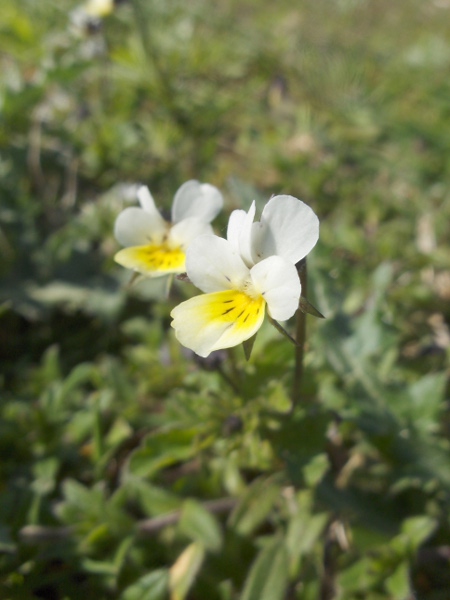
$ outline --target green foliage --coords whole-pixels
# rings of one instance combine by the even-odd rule
[[[125,589],[122,595],[123,600],[163,600],[167,597],[168,589],[168,574],[166,570],[161,569],[145,575],[136,582]]]
[[[266,600],[282,600],[285,596],[285,591],[288,583],[287,560],[287,554],[283,542],[276,539],[270,542],[267,546],[263,548],[257,557],[249,573],[242,595],[242,600],[255,600],[259,599]]]
[[[80,22],[75,1],[2,1],[0,33],[0,362],[0,597],[9,599],[238,600],[407,600],[447,600],[449,587],[450,505],[448,388],[450,268],[448,247],[449,195],[448,77],[450,20],[446,2],[336,1],[272,2],[118,1],[108,17]],[[190,177],[212,182],[224,191],[227,206],[215,225],[223,235],[229,210],[247,207],[254,198],[259,211],[272,193],[291,193],[309,202],[321,219],[321,238],[308,260],[309,285],[306,301],[326,318],[307,318],[307,347],[301,396],[291,407],[295,347],[267,323],[257,334],[248,363],[240,347],[201,360],[180,348],[170,329],[169,310],[194,289],[178,280],[167,299],[164,281],[143,281],[129,286],[131,275],[114,264],[113,222],[122,208],[134,202],[135,183],[147,183],[166,211],[178,186]]]
[[[213,552],[219,552],[223,543],[221,530],[215,518],[199,503],[191,499],[189,499],[184,502],[179,521],[179,528],[180,532],[197,542],[202,544],[204,548]]]

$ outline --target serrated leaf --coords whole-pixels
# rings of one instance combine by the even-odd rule
[[[273,539],[266,547],[261,550],[252,566],[244,586],[241,600],[283,600],[285,596],[285,591],[288,584],[288,569],[287,571],[288,558],[285,546],[283,540]]]

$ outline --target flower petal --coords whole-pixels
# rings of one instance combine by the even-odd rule
[[[227,239],[240,254],[247,266],[252,266],[255,262],[252,257],[252,229],[256,208],[255,201],[253,201],[248,212],[241,210],[236,210],[231,213],[229,220],[227,232]]]
[[[253,227],[253,244],[252,248],[254,261],[257,262],[272,255],[282,256],[295,264],[308,254],[315,245],[319,236],[319,221],[313,210],[307,205],[296,198],[286,195],[280,195],[272,198],[265,206],[259,223],[255,223]]]
[[[212,221],[222,208],[223,204],[223,197],[219,190],[215,187],[206,183],[202,184],[195,180],[190,180],[182,185],[176,193],[174,199],[172,210],[172,222],[177,223],[186,218],[194,217],[208,223]]]
[[[151,242],[160,243],[167,231],[167,224],[162,218],[156,219],[144,209],[135,207],[128,207],[119,214],[116,220],[114,228],[114,234],[119,243],[125,246],[132,246],[149,244]]]
[[[210,224],[203,221],[197,218],[191,217],[174,224],[169,233],[169,240],[171,244],[182,248],[185,250],[192,241],[197,237],[201,235],[213,235],[213,230]]]
[[[301,286],[296,267],[290,262],[279,256],[271,256],[255,265],[250,271],[252,282],[256,291],[261,293],[267,303],[268,311],[271,317],[277,320],[286,320],[293,316],[298,308],[301,294]]]
[[[120,251],[115,255],[114,260],[119,264],[125,267],[136,271],[150,277],[155,277],[172,273],[181,273],[185,271],[185,253],[179,248],[174,249],[164,245],[145,245],[126,248]]]
[[[260,327],[264,318],[265,300],[261,297],[254,299],[241,292],[234,290],[225,291],[202,295],[194,297],[182,303],[173,309],[171,315],[173,319],[171,324],[180,343],[191,349],[199,355],[205,357],[215,350],[231,347],[239,344],[253,336]]]
[[[147,213],[151,215],[155,222],[155,226],[162,228],[167,224],[156,207],[153,197],[149,190],[147,186],[140,186],[137,191],[137,196],[141,206],[145,211]]]
[[[216,292],[229,289],[238,289],[249,276],[249,271],[239,255],[228,241],[213,235],[205,235],[197,238],[190,244],[186,254],[186,271],[191,281],[200,289],[205,292]]]

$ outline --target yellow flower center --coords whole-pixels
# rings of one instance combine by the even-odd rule
[[[171,273],[182,273],[185,269],[185,253],[178,247],[170,247],[166,241],[160,244],[152,244],[126,248],[118,252],[114,257],[115,261],[123,266],[147,275],[161,275]]]
[[[251,296],[245,292],[234,290],[229,290],[209,295],[212,299],[213,296],[215,300],[205,307],[206,311],[205,318],[209,321],[218,321],[224,323],[228,323],[238,329],[251,329],[256,322],[259,321],[265,310],[265,299],[260,295]]]
[[[201,294],[182,303],[172,310],[171,315],[173,317],[172,326],[175,330],[179,341],[196,352],[201,356],[206,356],[214,350],[235,346],[252,337],[262,325],[264,319],[266,302],[261,294],[253,297],[240,290],[233,289],[223,291]]]

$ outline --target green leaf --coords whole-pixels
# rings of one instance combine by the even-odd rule
[[[52,344],[46,351],[43,356],[42,362],[41,366],[39,370],[39,374],[45,383],[50,384],[60,379],[61,377],[60,357],[59,354],[60,354],[58,346]]]
[[[209,512],[199,503],[191,499],[189,499],[184,502],[178,527],[180,532],[189,537],[194,541],[201,542],[206,549],[215,552],[219,551],[222,545],[222,533],[218,523],[214,516]]]
[[[268,317],[269,322],[278,330],[276,331],[278,331],[292,343],[296,346],[300,346],[299,345],[295,339],[282,327],[280,323],[274,319],[269,316]]]
[[[323,531],[329,519],[328,513],[311,514],[309,510],[301,507],[300,505],[298,514],[293,517],[288,526],[286,537],[286,545],[289,556],[291,575],[295,576],[299,566],[301,557],[309,554]]]
[[[299,307],[301,311],[305,314],[309,314],[318,318],[325,319],[324,315],[317,310],[305,297],[301,296],[300,299],[300,303]]]
[[[303,469],[303,472],[306,484],[309,487],[316,487],[323,478],[326,473],[330,467],[330,462],[327,454],[325,452],[320,454],[315,455]]]
[[[274,538],[266,547],[261,550],[252,566],[244,587],[241,600],[283,600],[285,596],[285,591],[288,584],[288,572],[287,568],[288,558],[283,539]]]
[[[348,597],[350,593],[355,592],[363,593],[370,590],[378,581],[379,575],[374,572],[372,561],[369,557],[364,557],[357,561],[347,568],[341,571],[338,577],[338,584],[343,593],[343,598]]]
[[[194,542],[185,549],[170,569],[170,576],[169,585],[171,592],[171,600],[184,600],[192,585],[203,562],[205,553],[203,545],[198,542]]]
[[[256,480],[250,485],[245,494],[233,512],[230,516],[229,523],[240,535],[250,535],[267,517],[281,493],[281,489],[278,483],[272,478],[268,479],[262,478]]]
[[[35,464],[33,470],[35,478],[31,486],[34,491],[39,495],[46,495],[53,491],[56,481],[56,477],[60,464],[59,460],[55,457],[51,457],[40,460]]]
[[[180,508],[182,500],[177,496],[161,487],[153,485],[144,480],[136,478],[129,478],[127,482],[127,492],[130,493],[133,500],[136,500],[141,508],[147,516],[155,516],[171,512]]]
[[[106,561],[93,560],[93,559],[85,557],[82,561],[82,565],[84,570],[89,573],[110,576],[116,577],[117,573],[117,568],[113,563]]]
[[[114,558],[114,566],[119,574],[126,561],[128,555],[135,542],[135,538],[131,535],[122,540],[117,549]]]
[[[64,504],[60,505],[58,512],[59,514],[68,512],[79,515],[96,513],[101,511],[104,505],[104,492],[98,487],[90,489],[75,480],[67,479],[63,484]]]
[[[326,433],[330,418],[327,414],[315,411],[307,413],[303,410],[299,410],[293,415],[278,417],[279,428],[275,430],[267,430],[267,435],[272,441],[277,455],[286,462],[289,474],[294,482],[302,482],[303,474],[303,468],[318,456],[323,454],[326,437]],[[311,476],[311,471],[307,470],[306,474]],[[323,462],[323,458],[318,460]]]
[[[415,554],[417,550],[421,545],[435,530],[437,526],[437,521],[429,516],[423,516],[411,517],[402,522],[401,533],[394,537],[388,545],[396,554],[399,558],[409,557]]]
[[[167,600],[169,581],[169,571],[165,569],[159,569],[147,574],[130,586],[124,590],[121,596],[122,600]]]
[[[166,431],[160,431],[150,434],[143,442],[140,448],[132,453],[129,464],[129,469],[132,474],[141,477],[151,477],[161,470],[173,465],[178,462],[187,460],[195,455],[196,450],[194,442],[199,433],[199,428],[193,428],[189,429],[173,429]]]
[[[416,426],[418,431],[427,432],[434,432],[438,430],[440,425],[439,421],[440,413],[444,410],[445,390],[447,382],[447,374],[444,372],[440,373],[426,375],[409,387],[407,401],[408,412],[407,416]]]
[[[242,343],[243,346],[244,352],[247,362],[250,359],[251,355],[253,349],[257,333],[247,340]]]
[[[410,597],[411,591],[410,585],[409,566],[408,562],[404,561],[396,568],[393,574],[386,578],[385,583],[386,590],[389,592],[391,600],[403,600]]]
[[[402,534],[408,538],[412,550],[416,550],[435,530],[438,524],[437,520],[425,515],[423,516],[412,517],[405,520],[402,524]]]

